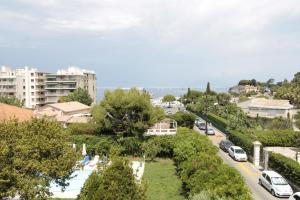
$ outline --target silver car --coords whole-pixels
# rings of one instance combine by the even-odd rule
[[[281,175],[274,171],[263,171],[262,174],[259,179],[259,184],[261,185],[271,192],[272,195],[278,197],[290,197],[293,193],[293,191],[291,187],[287,182]]]

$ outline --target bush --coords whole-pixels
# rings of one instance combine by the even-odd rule
[[[150,157],[151,160],[154,160],[155,156],[156,157],[172,158],[173,154],[174,143],[175,141],[175,136],[161,136],[157,137],[153,137],[149,138],[146,142],[143,143],[143,149],[146,156],[146,157]]]
[[[178,112],[176,113],[172,115],[171,114],[171,118],[175,120],[176,121],[178,126],[190,128],[192,129],[194,125],[194,123],[196,119],[196,115],[192,113],[188,112]]]
[[[208,115],[207,116],[210,121],[218,128],[222,130],[226,130],[228,126],[228,124],[229,124],[227,120],[212,113],[208,113]]]
[[[143,185],[138,185],[135,181],[131,167],[129,165],[128,160],[121,158],[115,158],[112,162],[112,164],[103,170],[100,174],[96,174],[97,172],[92,173],[88,179],[81,192],[79,196],[78,200],[96,200],[100,199],[111,200],[144,200],[144,194]]]
[[[290,130],[266,130],[262,131],[256,131],[255,130],[254,135],[257,139],[259,141],[264,145],[262,146],[275,146],[292,147],[297,145],[297,138],[299,138],[300,137],[300,133]]]
[[[72,135],[96,135],[96,129],[97,129],[95,125],[91,123],[76,123],[68,125],[68,129],[69,129]]]
[[[102,155],[106,155],[110,153],[111,148],[118,145],[114,139],[112,137],[108,136],[103,136],[83,135],[73,135],[71,138],[70,142],[76,144],[77,148],[81,150],[82,146],[84,143],[86,144],[87,152],[90,156],[97,154]]]
[[[121,146],[123,150],[122,153],[124,155],[126,155],[141,156],[143,152],[142,149],[142,143],[138,138],[134,137],[126,137],[118,139],[118,142]]]
[[[226,199],[239,200],[239,199],[250,200],[252,199],[250,191],[246,186],[242,177],[235,169],[223,164],[222,160],[217,155],[218,150],[217,149],[206,136],[199,135],[197,132],[184,128],[179,128],[176,137],[174,147],[174,159],[178,168],[179,175],[183,183],[183,189],[188,195],[193,196],[202,192],[207,191]]]
[[[290,180],[298,186],[300,186],[300,166],[298,162],[282,155],[281,154],[271,153],[269,157],[269,167],[276,171],[289,180]]]

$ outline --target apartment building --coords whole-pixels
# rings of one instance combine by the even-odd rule
[[[90,71],[76,67],[70,67],[65,70],[58,70],[57,73],[53,74],[47,74],[46,77],[46,103],[57,103],[60,97],[62,96],[66,96],[71,92],[72,92],[78,88],[82,88],[87,90],[89,94],[92,98],[95,103],[96,101],[96,74],[92,71]]]
[[[26,66],[24,68],[13,70],[10,68],[2,65],[0,75],[0,95],[14,96],[20,99],[23,103],[24,107],[30,108],[34,108],[45,105],[45,73],[39,71],[35,68],[33,68]]]
[[[24,107],[31,108],[37,108],[50,103],[57,103],[61,96],[66,96],[78,88],[86,89],[96,103],[96,76],[94,72],[82,69],[75,67],[70,67],[65,70],[60,70],[54,74],[50,73],[42,72],[35,68],[25,67],[14,70],[6,66],[2,66],[0,70],[0,95],[14,96],[18,98],[23,101]]]
[[[16,78],[15,71],[11,69],[12,68],[6,66],[2,66],[0,72],[0,95],[12,96],[16,96],[17,91],[16,84]]]

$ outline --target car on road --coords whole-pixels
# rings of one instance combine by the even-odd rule
[[[228,152],[228,150],[231,146],[235,146],[234,145],[231,141],[227,140],[222,140],[219,144],[219,148],[223,150],[224,152]]]
[[[202,123],[203,123],[200,118],[197,118],[195,121],[195,125],[198,127],[199,124]]]
[[[247,155],[245,151],[240,147],[236,146],[231,146],[228,150],[229,155],[235,160],[238,161],[247,161]]]
[[[289,200],[300,200],[300,192],[298,192],[296,193],[291,196],[290,196]]]
[[[209,135],[215,135],[215,132],[213,128],[208,128],[206,134]]]
[[[292,194],[293,196],[293,191],[291,187],[287,182],[281,175],[274,171],[263,171],[260,177],[259,178],[259,184],[261,185],[271,192],[272,195],[278,197],[290,197]]]
[[[205,122],[201,122],[199,123],[198,124],[198,128],[201,130],[206,130],[206,126]]]

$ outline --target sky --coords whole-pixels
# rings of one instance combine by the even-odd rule
[[[98,79],[98,87],[131,87],[135,86],[146,87],[204,87],[209,80],[213,88],[220,88],[232,86],[241,79],[255,79],[263,81],[273,78],[278,82],[286,78],[291,79],[296,72],[300,70],[300,0],[253,0],[249,1],[241,0],[126,0],[0,0],[0,65],[7,65],[14,68],[21,67],[26,65],[36,67],[44,71],[54,72],[69,65],[73,65],[96,71]]]

